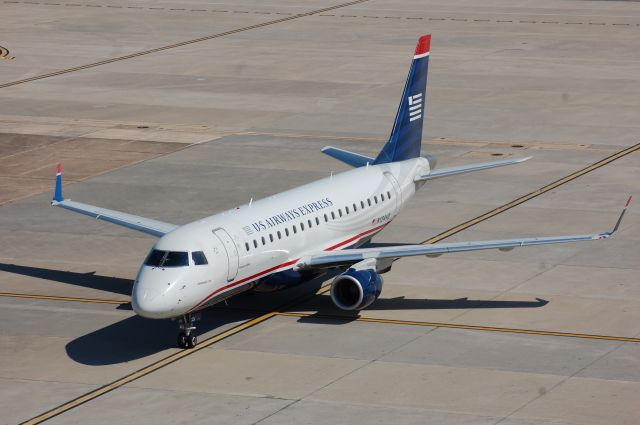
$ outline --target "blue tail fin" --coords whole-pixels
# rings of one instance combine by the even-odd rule
[[[374,161],[374,164],[386,163],[420,157],[420,155],[427,76],[431,36],[430,34],[419,38],[409,73],[390,137],[380,153]]]

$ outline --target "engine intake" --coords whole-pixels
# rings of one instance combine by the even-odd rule
[[[331,298],[335,305],[341,309],[350,311],[364,309],[373,303],[379,296],[381,292],[383,283],[382,277],[372,269],[357,270],[352,267],[345,272],[334,279],[331,288]]]

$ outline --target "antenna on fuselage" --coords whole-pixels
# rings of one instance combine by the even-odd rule
[[[253,198],[251,198],[249,203],[249,207],[253,206],[252,205]]]

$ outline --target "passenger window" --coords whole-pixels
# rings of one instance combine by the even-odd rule
[[[261,237],[262,245],[266,245],[266,241],[264,236]]]
[[[288,238],[289,235],[289,231],[288,228],[285,228],[285,234]]]
[[[381,194],[381,201],[384,201],[385,200],[384,195],[385,194]]]
[[[349,207],[347,207],[349,206],[345,207],[345,211],[348,216],[349,212]]]
[[[335,219],[335,214],[332,210],[331,215],[332,219],[336,220]]]
[[[274,235],[270,234],[269,235],[270,242],[273,242],[274,240],[273,236]]]
[[[311,228],[312,228],[312,222],[309,218],[308,223],[308,227]]]
[[[371,200],[369,197],[367,200],[368,206],[371,206]]]
[[[249,243],[245,243],[245,246],[247,253],[250,249]]]
[[[320,223],[320,221],[318,217],[315,218],[316,225],[319,225]]]
[[[377,196],[374,196],[374,200],[376,204],[378,203],[378,199]]]
[[[304,231],[304,224],[302,221],[300,224],[301,231]]]
[[[353,205],[353,211],[356,212],[357,211],[357,207],[355,202]]]
[[[365,208],[365,204],[364,201],[361,201],[361,208],[364,209]]]
[[[196,251],[191,254],[194,265],[204,265],[208,264],[206,257],[202,251]],[[246,245],[248,249],[248,244],[246,244]]]
[[[342,217],[342,210],[340,209],[338,209],[339,216]]]
[[[327,222],[328,222],[328,218],[327,214],[324,214],[324,221]]]
[[[258,244],[256,240],[253,240],[254,249],[255,248],[259,247],[258,246]]]
[[[391,198],[391,194],[389,190],[387,193],[387,198],[390,199]]]
[[[281,233],[282,232],[278,231],[277,232],[278,239],[281,239],[282,235],[281,237]]]
[[[297,233],[297,229],[295,225],[292,226],[293,232],[295,234]]]

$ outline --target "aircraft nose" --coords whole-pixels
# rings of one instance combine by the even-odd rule
[[[174,301],[171,296],[171,290],[173,282],[166,283],[166,277],[162,280],[155,279],[145,273],[141,272],[133,286],[131,300],[132,307],[135,313],[143,317],[148,318],[156,319],[172,317],[175,315],[173,311],[176,306]]]

